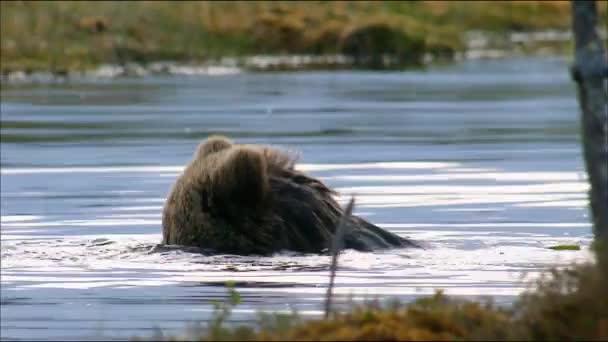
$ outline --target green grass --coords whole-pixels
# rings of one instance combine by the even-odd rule
[[[343,52],[353,45],[366,51],[400,52],[406,57],[416,56],[429,51],[449,53],[463,49],[463,32],[475,29],[503,32],[514,30],[565,29],[570,27],[570,3],[560,1],[494,1],[490,2],[434,1],[376,2],[310,1],[43,1],[9,1],[0,3],[1,68],[4,73],[13,70],[46,70],[59,72],[84,70],[103,63],[147,62],[165,60],[184,62],[198,62],[212,60],[227,56],[240,56],[264,53],[270,54],[293,53],[322,54]],[[374,27],[383,29],[371,41],[357,40],[358,34],[371,32]],[[600,1],[600,11],[606,11],[606,4]]]
[[[579,245],[558,245],[554,246],[548,247],[548,249],[557,250],[577,250],[577,251],[581,249]]]

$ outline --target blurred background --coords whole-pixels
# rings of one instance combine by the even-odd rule
[[[0,6],[1,49],[0,118],[1,202],[1,334],[3,339],[118,339],[150,335],[156,328],[180,333],[190,321],[208,321],[213,311],[212,300],[228,298],[224,283],[232,279],[243,299],[230,318],[231,322],[253,322],[257,311],[297,311],[306,316],[321,315],[330,257],[281,253],[269,257],[207,256],[177,251],[152,252],[161,237],[160,213],[169,189],[200,141],[211,134],[223,134],[241,143],[269,144],[301,153],[299,168],[319,178],[345,195],[357,194],[355,213],[395,233],[428,243],[428,249],[361,253],[347,250],[341,257],[334,293],[338,306],[352,300],[396,298],[405,301],[443,289],[449,295],[469,297],[492,296],[498,304],[510,303],[545,268],[589,259],[592,235],[587,210],[587,180],[582,162],[576,89],[568,72],[572,59],[571,4],[565,1],[409,1],[405,2],[235,1],[191,2],[181,1],[1,1]],[[606,38],[606,1],[598,1],[601,33]],[[566,244],[579,249],[558,252],[547,247]]]

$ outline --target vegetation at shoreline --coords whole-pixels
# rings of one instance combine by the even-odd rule
[[[347,54],[371,66],[379,63],[382,55],[393,55],[403,64],[419,64],[424,53],[447,58],[464,48],[464,33],[471,30],[495,32],[529,31],[549,29],[568,29],[570,25],[570,3],[562,1],[403,1],[358,1],[354,2],[334,1],[116,1],[10,1],[0,3],[1,67],[3,73],[17,70],[58,72],[80,71],[102,64],[146,63],[156,61],[201,62],[257,54]],[[605,11],[607,6],[600,3],[600,11]]]

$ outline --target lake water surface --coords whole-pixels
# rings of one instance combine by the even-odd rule
[[[171,333],[182,331],[189,323],[208,319],[213,309],[211,300],[227,298],[224,282],[234,280],[244,302],[235,309],[232,321],[251,322],[260,310],[291,311],[313,316],[321,313],[328,276],[329,257],[285,252],[270,257],[204,256],[181,251],[149,252],[161,238],[160,212],[169,188],[201,139],[212,133],[222,133],[242,143],[264,143],[301,152],[300,168],[324,180],[344,195],[340,200],[344,204],[350,194],[357,194],[356,213],[387,229],[426,243],[425,250],[402,249],[373,253],[343,252],[335,288],[338,299],[398,298],[404,301],[442,289],[448,294],[462,296],[494,296],[497,302],[509,303],[541,271],[553,265],[590,259],[591,228],[587,214],[586,181],[579,142],[578,113],[574,84],[569,79],[567,62],[560,59],[512,59],[491,61],[473,61],[421,71],[395,72],[328,72],[258,73],[189,77],[154,77],[72,81],[68,83],[3,85],[1,92],[1,339],[60,339],[125,338],[151,335],[157,327]],[[557,244],[580,244],[582,251],[555,251],[545,248]]]

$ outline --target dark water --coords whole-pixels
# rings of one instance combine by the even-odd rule
[[[225,281],[235,280],[244,303],[237,307],[231,320],[251,322],[259,310],[299,310],[302,315],[319,315],[323,303],[329,257],[285,252],[271,257],[204,256],[177,251],[149,253],[150,246],[160,241],[160,211],[170,186],[200,140],[213,133],[225,134],[241,143],[264,143],[301,152],[301,168],[319,177],[345,195],[357,194],[356,213],[396,233],[429,243],[427,250],[396,250],[378,253],[344,252],[337,280],[337,299],[394,298],[408,300],[443,287],[448,294],[467,296],[491,295],[506,303],[523,290],[528,281],[550,265],[589,258],[588,246],[591,236],[586,207],[586,183],[579,144],[577,104],[566,61],[558,59],[515,59],[471,62],[419,72],[340,72],[274,73],[78,81],[64,84],[3,85],[1,92],[1,236],[2,240],[1,335],[3,339],[45,339],[120,338],[151,335],[155,326],[176,333],[190,322],[208,319],[213,309],[210,300],[226,298]],[[545,247],[563,243],[582,245],[582,251],[552,251]]]

